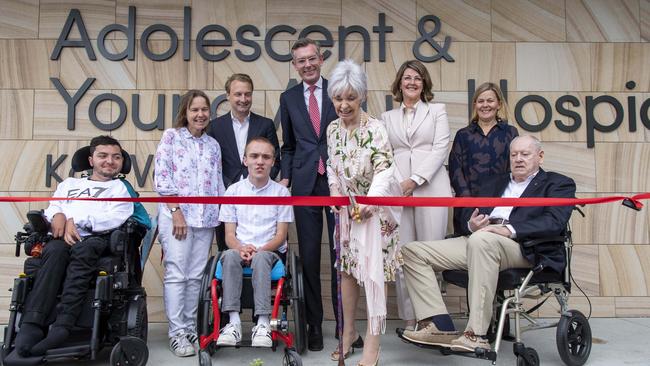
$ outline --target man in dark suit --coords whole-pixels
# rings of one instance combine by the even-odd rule
[[[243,163],[244,149],[249,140],[255,137],[265,137],[275,146],[275,161],[270,174],[271,179],[275,179],[280,170],[280,161],[279,144],[275,126],[272,120],[251,112],[253,88],[253,81],[247,74],[235,73],[228,78],[225,84],[225,88],[231,111],[210,122],[206,134],[216,139],[220,146],[222,155],[222,170],[223,181],[226,188],[242,179],[248,177],[248,169]],[[219,225],[216,230],[217,242],[220,250],[226,250],[224,225]]]
[[[337,117],[330,98],[327,94],[327,80],[321,77],[320,72],[324,60],[317,43],[310,39],[304,38],[295,42],[292,47],[292,64],[303,81],[282,93],[280,99],[281,122],[283,135],[281,184],[291,187],[292,196],[330,196],[325,166],[328,157],[326,130],[329,123]],[[304,207],[296,206],[294,209],[300,254],[304,268],[305,293],[307,321],[309,326],[308,339],[308,348],[313,351],[320,351],[323,347],[322,329],[323,311],[320,281],[320,266],[323,223],[323,209],[327,218],[327,231],[330,245],[331,283],[332,303],[336,314],[336,279],[334,268],[335,255],[332,248],[334,224],[333,215],[328,208],[320,206]]]
[[[474,351],[476,347],[490,350],[490,345],[485,337],[492,315],[492,305],[496,290],[499,271],[510,268],[528,268],[539,265],[561,272],[565,266],[563,242],[549,243],[526,247],[520,244],[525,241],[564,234],[573,207],[567,206],[549,207],[497,207],[465,210],[464,216],[467,223],[463,237],[431,242],[412,242],[401,248],[404,262],[403,268],[408,289],[419,322],[416,330],[403,332],[404,338],[416,343],[450,347],[457,351]],[[575,198],[576,185],[572,179],[557,173],[547,172],[540,168],[544,154],[540,141],[531,136],[520,136],[512,140],[510,147],[510,164],[512,173],[492,177],[481,186],[480,197],[546,197]],[[469,275],[468,295],[470,315],[465,331],[460,337],[455,330],[445,306],[436,281],[431,281],[437,271],[456,269],[467,270]]]

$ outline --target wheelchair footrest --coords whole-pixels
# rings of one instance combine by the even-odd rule
[[[48,360],[52,360],[62,358],[70,358],[68,357],[81,358],[88,357],[90,354],[90,347],[87,343],[83,345],[79,345],[64,347],[53,349],[47,351],[45,357]]]
[[[3,360],[3,365],[8,366],[32,366],[44,364],[45,360],[43,356],[27,357],[23,357],[19,356],[17,352],[14,350],[6,356]]]
[[[493,364],[496,363],[497,353],[492,350],[486,351],[487,350],[478,349],[474,352],[455,351],[448,347],[444,347],[433,345],[422,344],[413,342],[403,337],[403,329],[399,328],[395,330],[399,338],[405,342],[422,348],[433,349],[440,351],[441,354],[445,355],[456,355],[466,357],[481,359],[487,360],[492,362]]]
[[[5,366],[31,366],[40,365],[50,361],[52,361],[69,358],[88,358],[90,354],[90,346],[86,344],[87,345],[80,345],[65,347],[49,350],[47,352],[45,356],[20,357],[14,349],[3,361]]]

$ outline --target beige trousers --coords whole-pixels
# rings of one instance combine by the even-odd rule
[[[401,248],[404,263],[403,268],[405,280],[417,319],[421,320],[432,316],[448,313],[434,273],[446,270],[468,270],[469,278],[468,291],[470,315],[466,330],[471,331],[478,335],[485,335],[489,326],[498,278],[499,271],[511,268],[528,268],[532,266],[521,254],[520,245],[511,239],[489,232],[477,232],[468,237],[462,237],[430,242],[412,242]]]

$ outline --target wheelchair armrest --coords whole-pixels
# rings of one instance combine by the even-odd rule
[[[547,237],[535,239],[527,240],[521,242],[521,245],[525,247],[530,247],[545,243],[549,243],[558,242],[564,243],[566,240],[566,236],[553,236],[551,237]]]
[[[138,222],[133,216],[128,218],[125,222],[120,228],[121,229],[125,231],[126,233],[131,234],[136,233],[143,237],[145,236],[148,230],[148,228],[139,222]]]
[[[112,231],[110,235],[110,239],[109,243],[110,247],[110,252],[116,255],[120,255],[124,253],[128,240],[128,236],[126,232],[120,229],[115,229],[117,230]]]

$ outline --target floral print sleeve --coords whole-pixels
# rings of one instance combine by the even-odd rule
[[[155,156],[154,183],[154,187],[155,191],[164,196],[174,195],[178,195],[178,189],[175,184],[173,178],[176,168],[173,159],[174,154],[173,147],[175,135],[172,130],[166,130],[163,135],[157,148]]]
[[[326,133],[327,139],[328,159],[326,163],[327,174],[328,180],[328,185],[330,189],[330,195],[342,193],[338,178],[337,177],[336,167],[332,164],[336,153],[336,149],[335,130],[339,128],[340,119],[339,121],[338,119],[329,124]]]
[[[154,173],[155,189],[160,195],[166,196],[170,195],[187,196],[220,196],[224,194],[225,190],[222,178],[222,164],[220,147],[216,140],[204,133],[199,137],[194,136],[184,127],[179,129],[172,128],[165,131],[156,152]],[[214,227],[218,225],[219,205],[201,204],[179,204],[188,225],[192,227]],[[159,204],[159,214],[170,215],[164,204]]]
[[[376,174],[391,167],[393,161],[392,150],[388,138],[388,134],[383,124],[375,122],[369,132],[369,134],[372,130],[372,136],[370,139],[371,160],[374,172]]]

